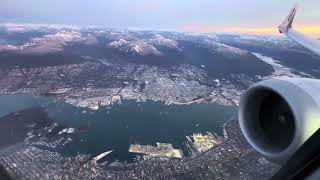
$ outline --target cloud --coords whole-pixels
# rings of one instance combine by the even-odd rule
[[[232,33],[236,33],[255,34],[277,34],[278,32],[276,28],[262,27],[263,28],[255,27],[251,28],[235,27],[229,27],[211,26],[185,26],[184,25],[183,30],[190,31],[209,32],[221,32]]]
[[[296,26],[298,27],[296,29],[300,31],[311,35],[320,36],[320,25],[304,25],[300,26]]]
[[[274,27],[232,27],[212,26],[198,26],[188,25],[182,27],[183,30],[188,31],[208,32],[217,32],[236,33],[253,34],[270,35],[279,35],[279,32],[276,26]],[[298,31],[308,34],[313,35],[320,35],[320,26],[314,25],[300,25],[295,27]]]
[[[74,30],[74,31],[82,29],[78,26],[72,25],[52,24],[40,24],[22,23],[0,23],[0,27],[5,29],[6,31],[15,33],[16,32],[21,32],[21,33],[29,31],[33,31],[42,30],[40,31],[47,30],[56,30],[56,31],[65,29]]]

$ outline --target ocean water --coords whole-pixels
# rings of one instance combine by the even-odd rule
[[[237,107],[225,106],[214,104],[171,105],[166,105],[160,102],[146,101],[147,102],[124,101],[120,104],[113,105],[112,107],[102,107],[96,111],[85,108],[80,108],[49,97],[40,97],[29,95],[11,95],[7,96],[0,96],[0,117],[13,112],[27,108],[41,106],[47,109],[50,117],[58,123],[61,123],[70,127],[81,128],[85,130],[71,135],[72,141],[66,145],[60,147],[56,150],[65,155],[90,154],[94,156],[106,151],[114,150],[107,159],[111,161],[117,160],[131,162],[136,155],[127,151],[131,143],[135,143],[155,145],[156,142],[169,143],[173,144],[174,148],[180,148],[185,150],[184,143],[186,140],[185,136],[200,132],[214,132],[221,136],[223,131],[222,127],[224,123],[233,117],[237,117]]]

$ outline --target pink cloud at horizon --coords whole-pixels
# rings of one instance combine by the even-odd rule
[[[275,35],[279,35],[279,30],[278,32],[277,26],[273,27],[232,27],[212,26],[197,26],[189,25],[187,26],[183,26],[182,29],[188,31],[207,32],[213,32],[238,33],[248,34]],[[298,25],[300,26],[296,26],[296,29],[304,33],[316,36],[320,36],[320,26],[318,25]]]

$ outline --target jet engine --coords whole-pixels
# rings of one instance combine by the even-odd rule
[[[285,163],[302,144],[320,128],[320,80],[301,78],[281,78],[279,79],[273,79],[260,82],[248,89],[242,96],[240,101],[239,116],[240,126],[243,133],[249,144],[268,159],[281,164]]]

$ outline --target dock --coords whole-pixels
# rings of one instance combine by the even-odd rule
[[[177,158],[181,158],[183,157],[183,153],[181,149],[174,149],[172,145],[173,144],[163,143],[157,143],[156,142],[157,146],[145,145],[135,144],[131,144],[129,148],[129,152],[142,154],[160,157]]]

